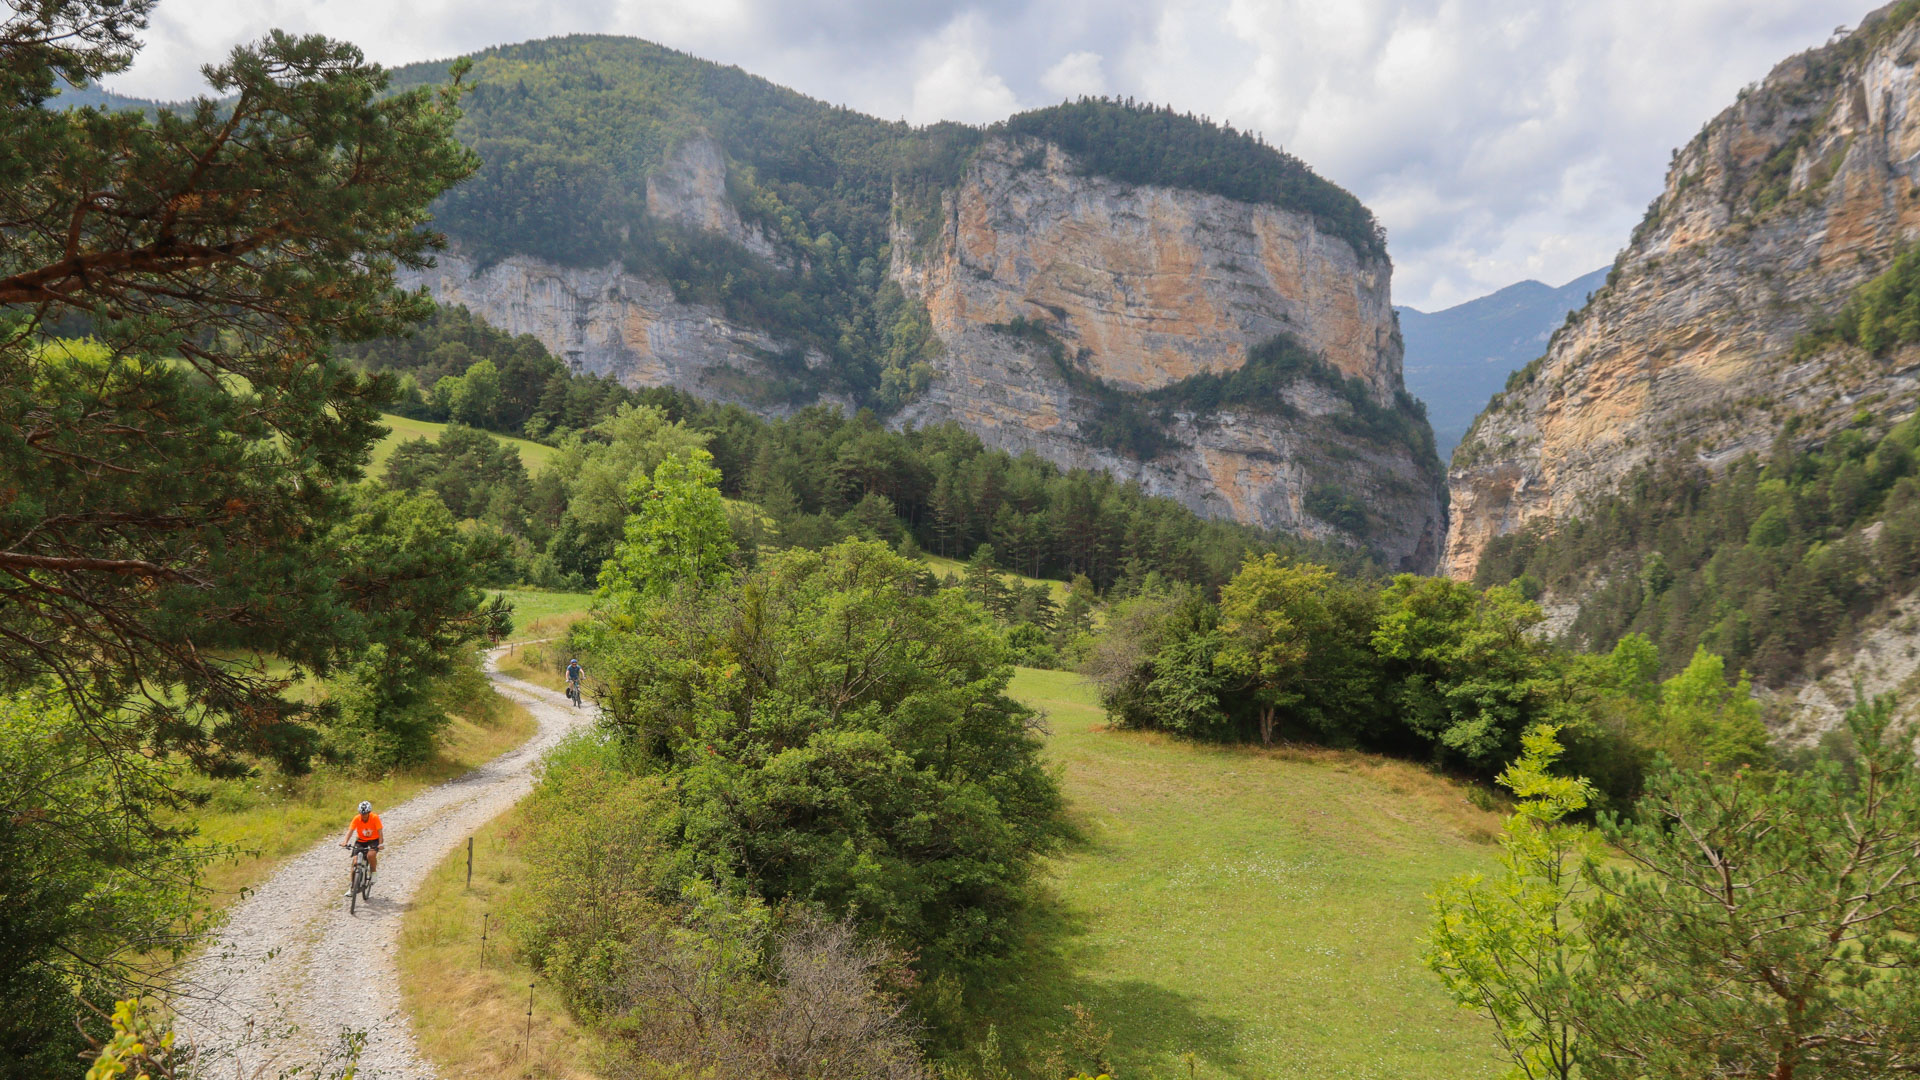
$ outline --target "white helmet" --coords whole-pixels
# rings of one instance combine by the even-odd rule
[[[358,810],[361,815],[366,815],[371,813],[372,809],[372,805],[370,801],[363,800],[359,803]]]

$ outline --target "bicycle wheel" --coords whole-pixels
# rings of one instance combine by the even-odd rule
[[[357,902],[363,890],[364,872],[364,861],[356,857],[352,872],[349,896],[350,915],[357,912]]]

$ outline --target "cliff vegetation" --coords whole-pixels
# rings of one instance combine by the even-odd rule
[[[1357,197],[1324,179],[1298,158],[1267,144],[1256,135],[1162,106],[1104,97],[1084,97],[1076,101],[1016,115],[992,128],[1010,135],[1038,137],[1067,151],[1083,171],[1127,183],[1173,187],[1220,195],[1240,202],[1271,205],[1311,215],[1325,232],[1344,240],[1363,256],[1386,259],[1385,231]]]
[[[1178,444],[1168,437],[1167,427],[1174,413],[1186,413],[1204,419],[1228,410],[1301,419],[1301,411],[1287,401],[1286,391],[1305,381],[1334,392],[1346,408],[1331,421],[1340,433],[1374,443],[1406,447],[1421,464],[1437,472],[1440,466],[1424,405],[1403,390],[1396,391],[1393,406],[1381,406],[1361,380],[1345,375],[1287,334],[1278,335],[1248,348],[1244,365],[1224,373],[1201,372],[1139,395],[1114,388],[1080,366],[1064,344],[1042,321],[1020,316],[991,328],[1039,348],[1049,359],[1059,377],[1092,401],[1095,415],[1085,431],[1094,443],[1144,461],[1174,451]]]
[[[477,55],[458,135],[480,155],[479,173],[437,205],[438,223],[461,250],[484,265],[519,253],[578,268],[613,263],[669,282],[678,300],[708,305],[791,346],[793,355],[769,357],[778,372],[774,398],[795,405],[827,392],[886,412],[904,403],[927,378],[926,362],[937,349],[924,309],[887,278],[889,227],[895,215],[937,229],[942,193],[959,180],[973,151],[991,131],[1055,139],[1093,173],[1135,183],[1179,187],[1302,211],[1365,254],[1384,256],[1384,235],[1363,205],[1292,157],[1232,128],[1142,104],[1095,98],[1020,115],[988,130],[948,123],[916,128],[829,105],[748,74],[636,39],[581,35],[489,49]],[[695,139],[711,139],[724,151],[728,200],[759,244],[650,216],[648,184],[678,147]],[[445,77],[446,63],[398,68],[395,83],[404,87]],[[800,361],[809,349],[831,359],[824,366]]]
[[[1490,542],[1475,577],[1480,584],[1519,582],[1526,591],[1584,596],[1569,633],[1589,648],[1609,648],[1626,633],[1645,633],[1658,645],[1663,668],[1675,671],[1702,644],[1774,685],[1811,673],[1807,665],[1853,633],[1862,620],[1920,579],[1920,478],[1916,477],[1915,447],[1920,444],[1920,419],[1907,419],[1876,439],[1870,434],[1871,416],[1862,413],[1862,428],[1844,432],[1816,449],[1796,449],[1789,429],[1766,458],[1747,456],[1716,476],[1696,463],[1659,463],[1642,467],[1571,519],[1550,528],[1542,522]]]

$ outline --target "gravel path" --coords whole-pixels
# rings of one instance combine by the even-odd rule
[[[510,807],[531,789],[531,767],[567,733],[591,721],[595,709],[573,709],[563,695],[496,672],[497,649],[486,665],[497,692],[527,708],[538,721],[538,732],[526,743],[463,776],[430,789],[395,807],[379,807],[386,841],[371,897],[350,916],[345,898],[346,858],[333,835],[290,861],[231,911],[220,940],[188,970],[188,996],[176,1001],[182,1037],[217,1060],[211,1074],[251,1076],[317,1060],[347,1031],[367,1034],[358,1069],[361,1080],[430,1080],[437,1070],[419,1055],[409,1020],[401,1008],[396,956],[402,920],[426,874],[481,826]],[[341,832],[352,809],[343,806]]]

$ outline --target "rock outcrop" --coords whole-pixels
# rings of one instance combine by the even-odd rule
[[[1431,570],[1445,532],[1444,492],[1436,460],[1418,441],[1352,434],[1355,404],[1337,383],[1357,379],[1374,409],[1406,409],[1389,289],[1390,266],[1323,232],[1305,214],[1172,188],[1127,185],[1080,174],[1056,147],[993,138],[977,150],[961,181],[942,195],[942,227],[922,244],[897,213],[889,272],[905,292],[925,304],[939,343],[929,386],[894,417],[896,425],[955,420],[993,446],[1131,478],[1202,513],[1316,537],[1364,540],[1394,567]],[[705,306],[678,301],[666,283],[619,266],[576,270],[517,255],[481,268],[455,252],[434,269],[406,279],[512,333],[530,333],[582,371],[611,375],[630,385],[666,385],[773,413],[792,407],[763,391],[791,346]],[[1287,334],[1326,364],[1321,378],[1298,377],[1272,400],[1236,403],[1202,412],[1172,404],[1151,409],[1167,450],[1142,460],[1103,444],[1090,433],[1105,396],[1118,395],[1149,411],[1141,395],[1198,375],[1232,372],[1247,362],[1249,346]],[[778,266],[781,254],[728,200],[726,157],[710,140],[690,139],[646,181],[649,216],[678,227],[724,237]],[[996,329],[1018,318],[1040,325],[1066,348],[1078,380],[1032,342]],[[1365,525],[1315,514],[1328,503],[1365,508]]]
[[[1327,387],[1302,378],[1284,389],[1278,402],[1243,403],[1203,415],[1173,407],[1166,415],[1166,435],[1178,449],[1143,460],[1102,445],[1088,430],[1100,407],[1040,348],[1003,330],[1018,319],[1045,329],[1079,372],[1110,390],[1133,394],[1160,389],[1195,375],[1229,373],[1245,364],[1250,345],[1289,334],[1343,376],[1360,380],[1380,407],[1398,407],[1401,356],[1389,298],[1390,267],[1321,232],[1305,215],[1183,190],[1128,185],[1080,174],[1056,147],[995,139],[978,151],[959,185],[943,196],[941,228],[932,239],[917,242],[911,227],[895,225],[892,274],[925,304],[944,350],[931,386],[902,412],[903,422],[955,420],[993,445],[1075,467],[1106,470],[1202,512],[1321,538],[1343,535],[1307,507],[1309,492],[1330,484],[1369,508],[1368,541],[1395,566],[1431,568],[1446,518],[1432,463],[1405,444],[1368,442],[1338,430],[1351,405]]]
[[[788,347],[759,330],[732,323],[707,306],[679,302],[664,282],[626,272],[619,264],[593,269],[570,268],[519,255],[481,268],[460,254],[443,254],[431,270],[402,274],[402,284],[410,288],[425,287],[441,303],[465,306],[498,328],[514,334],[531,334],[577,371],[614,377],[628,386],[670,386],[705,398],[742,404],[773,415],[791,408],[765,391],[771,377],[766,361]],[[825,358],[814,353],[808,363],[825,363]]]
[[[1910,721],[1920,714],[1920,703],[1914,692],[1920,689],[1920,594],[1910,594],[1893,603],[1874,627],[1842,649],[1836,649],[1811,673],[1814,677],[1795,689],[1790,689],[1791,704],[1775,711],[1784,719],[1773,729],[1776,742],[1791,748],[1813,748],[1827,732],[1843,729],[1845,714],[1854,703],[1856,692],[1870,699],[1889,692],[1896,697],[1896,722]]]
[[[645,187],[647,214],[654,219],[699,232],[720,235],[777,264],[783,261],[760,227],[743,222],[727,190],[727,162],[721,146],[709,137],[685,139],[660,165],[647,175]]]
[[[1796,357],[1794,344],[1815,321],[1836,311],[1858,285],[1880,271],[1920,230],[1920,25],[1891,7],[1873,14],[1849,37],[1785,61],[1676,153],[1664,187],[1602,290],[1555,335],[1543,358],[1518,375],[1478,418],[1453,458],[1447,568],[1455,577],[1471,577],[1489,540],[1539,519],[1562,521],[1634,468],[1661,455],[1688,454],[1712,468],[1768,447],[1791,421],[1795,440],[1817,442],[1865,409],[1892,418],[1913,410],[1917,380],[1910,356],[1881,361],[1844,346]]]

